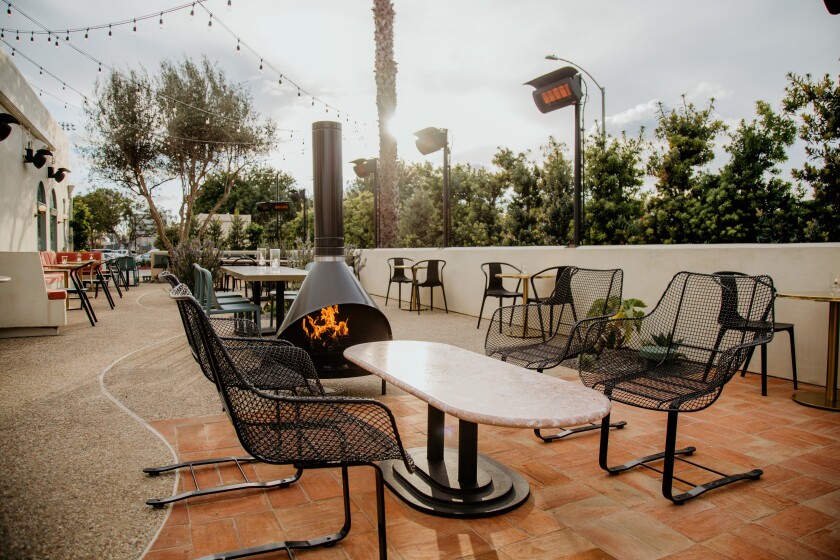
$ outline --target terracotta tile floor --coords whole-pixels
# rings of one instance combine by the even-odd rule
[[[531,496],[523,506],[502,516],[473,520],[455,520],[419,514],[386,492],[388,558],[407,560],[471,558],[485,560],[589,559],[821,559],[840,558],[840,414],[800,406],[791,400],[791,383],[771,378],[768,397],[760,397],[758,375],[732,380],[717,403],[705,411],[681,415],[678,446],[697,445],[696,460],[729,473],[761,467],[765,474],[757,481],[738,482],[677,507],[661,497],[658,474],[642,468],[610,477],[597,467],[598,436],[591,432],[549,444],[542,443],[528,430],[479,427],[479,450],[521,472],[531,483]],[[145,560],[183,559],[286,539],[304,539],[336,531],[341,523],[340,470],[306,471],[298,483],[284,489],[238,492],[183,501],[177,504]],[[333,548],[297,552],[299,558],[368,560],[377,556],[373,475],[370,467],[351,468],[352,528],[349,537]],[[234,432],[224,415],[157,421],[154,426],[178,449],[182,459],[241,454]],[[627,428],[611,432],[610,464],[652,452],[664,443],[665,414],[635,409],[616,404],[612,418],[628,420]],[[383,397],[398,418],[401,433],[409,448],[425,443],[426,405],[411,396]],[[201,469],[200,484],[210,485],[241,480],[235,467]],[[245,467],[249,475],[267,481],[291,474],[292,469],[256,463]],[[457,446],[457,424],[452,422],[447,444]],[[688,468],[683,472],[701,482],[708,479]],[[192,481],[181,477],[181,488],[192,488]],[[287,558],[283,553],[259,558]]]

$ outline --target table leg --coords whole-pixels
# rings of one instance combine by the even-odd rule
[[[804,391],[798,391],[794,393],[793,400],[803,405],[822,409],[840,411],[840,405],[837,394],[838,362],[838,335],[840,335],[840,302],[830,302],[827,349],[826,386],[824,394]]]
[[[444,413],[429,404],[428,417],[427,448],[409,449],[416,466],[414,473],[409,473],[401,460],[384,461],[380,464],[386,485],[400,498],[413,508],[432,515],[459,518],[478,518],[496,515],[512,510],[526,501],[530,491],[527,480],[513,470],[477,452],[478,427],[474,422],[459,421],[459,449],[444,447]]]
[[[276,283],[275,294],[275,308],[278,331],[285,317],[285,311],[284,307],[285,303],[284,294],[286,285],[285,281],[280,281]]]

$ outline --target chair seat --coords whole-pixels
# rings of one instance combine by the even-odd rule
[[[404,276],[402,277],[392,277],[389,282],[406,283],[411,283],[413,279]]]
[[[486,296],[511,298],[516,297],[522,297],[522,292],[517,291],[513,291],[502,288],[491,288],[486,290]]]
[[[794,329],[794,324],[790,323],[786,323],[776,322],[774,324],[774,332],[790,331]]]

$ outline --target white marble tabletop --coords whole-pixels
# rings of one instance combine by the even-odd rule
[[[599,421],[610,412],[611,403],[605,396],[578,383],[566,381],[450,345],[439,343],[401,340],[365,343],[352,346],[344,351],[345,358],[449,415],[474,423],[506,427],[539,428],[557,428]]]
[[[248,282],[279,281],[299,281],[305,279],[307,272],[306,270],[287,267],[272,268],[269,266],[222,266],[221,270],[234,277]]]

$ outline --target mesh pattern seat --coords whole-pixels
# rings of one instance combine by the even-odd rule
[[[664,460],[663,470],[653,469],[663,474],[662,491],[665,497],[679,504],[712,489],[743,479],[757,479],[763,472],[758,469],[696,485],[674,476],[674,462],[696,451],[694,447],[675,450],[678,413],[707,409],[720,395],[724,386],[744,363],[752,348],[770,341],[773,335],[773,307],[775,292],[769,276],[725,276],[680,272],[673,278],[655,308],[646,316],[636,319],[599,319],[588,325],[582,353],[579,358],[580,377],[586,386],[602,392],[612,400],[636,407],[668,412],[665,451],[614,467],[607,466],[609,415],[602,421],[600,466],[612,474],[640,465],[650,468],[649,462]],[[691,487],[678,495],[673,492],[674,479]],[[694,462],[694,466],[709,470]]]
[[[300,468],[324,468],[341,467],[345,517],[344,525],[337,533],[305,541],[292,541],[262,546],[224,554],[218,557],[238,557],[277,550],[304,549],[334,543],[346,536],[350,528],[350,507],[348,466],[370,465],[376,473],[376,495],[380,558],[387,558],[385,535],[384,490],[381,470],[375,462],[390,459],[402,460],[411,473],[414,469],[413,461],[402,445],[393,414],[385,405],[373,399],[279,394],[262,390],[251,381],[248,374],[254,363],[254,354],[264,360],[265,354],[247,338],[230,347],[217,336],[197,301],[189,295],[173,295],[199,346],[199,355],[206,356],[227,411],[242,446],[254,457],[269,463],[294,465]],[[273,357],[278,361],[288,360],[285,365],[289,369],[298,368],[296,348],[279,347]]]
[[[495,311],[485,338],[485,352],[488,356],[539,371],[555,367],[565,360],[577,357],[583,349],[585,329],[581,328],[588,318],[610,316],[617,312],[621,301],[624,272],[620,269],[597,270],[565,267],[551,294],[541,302],[501,307]],[[566,429],[545,437],[539,429],[533,430],[536,436],[547,442],[554,441],[576,433],[598,429],[599,425],[587,425]],[[616,428],[623,428],[627,422],[621,421],[610,425]]]
[[[481,264],[481,270],[485,277],[485,286],[478,318],[477,328],[480,328],[484,305],[487,297],[494,297],[499,299],[499,307],[502,307],[505,298],[512,298],[515,305],[517,298],[522,298],[522,293],[520,289],[521,280],[517,280],[514,290],[509,290],[505,288],[503,281],[505,280],[497,275],[504,273],[510,274],[514,273],[521,273],[521,269],[508,263],[498,262],[490,262]]]

